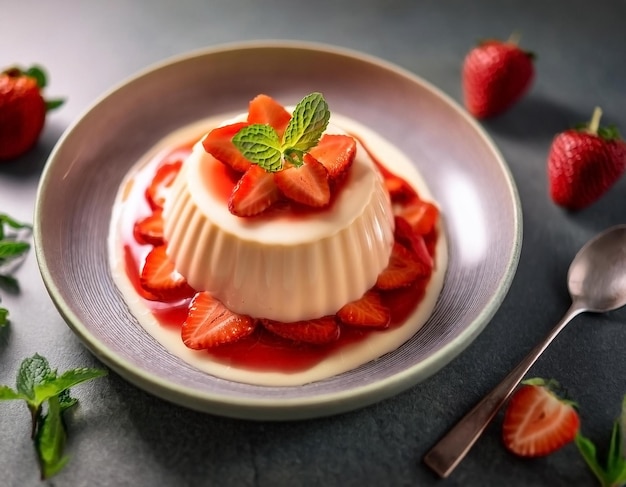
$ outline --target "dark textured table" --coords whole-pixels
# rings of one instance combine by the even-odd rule
[[[589,118],[595,105],[604,108],[604,120],[626,130],[626,2],[613,0],[594,4],[583,1],[440,1],[382,0],[297,2],[285,0],[164,1],[54,2],[0,0],[0,65],[42,63],[50,73],[49,96],[67,96],[66,105],[50,115],[38,146],[23,158],[0,166],[0,211],[31,222],[38,181],[47,156],[65,129],[107,90],[150,64],[187,51],[234,41],[257,39],[293,39],[329,43],[378,56],[416,73],[460,101],[460,67],[465,54],[479,38],[507,38],[514,30],[522,33],[522,46],[537,53],[537,78],[528,96],[508,113],[483,124],[501,150],[517,183],[523,209],[524,240],[518,271],[504,303],[481,335],[457,358],[432,377],[400,395],[364,409],[329,418],[289,423],[268,423],[234,420],[197,413],[150,396],[112,373],[107,377],[74,389],[81,403],[67,416],[69,465],[48,484],[62,486],[151,486],[222,485],[260,486],[337,485],[520,485],[596,485],[573,444],[544,459],[522,460],[507,453],[500,442],[501,413],[451,477],[442,482],[420,462],[431,445],[489,390],[550,330],[569,305],[565,281],[568,264],[581,245],[596,233],[612,225],[626,222],[626,176],[597,204],[573,214],[553,205],[547,194],[546,157],[553,134]],[[604,445],[626,389],[626,309],[603,315],[583,315],[555,341],[529,375],[556,378],[579,403],[584,434]],[[16,273],[22,288],[18,296],[0,292],[3,305],[11,310],[12,324],[0,332],[0,384],[13,384],[21,359],[39,352],[61,371],[71,367],[99,365],[67,327],[47,295],[32,252]],[[14,487],[40,485],[25,405],[0,402],[0,485]]]

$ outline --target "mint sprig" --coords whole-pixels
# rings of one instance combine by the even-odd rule
[[[70,395],[70,388],[87,381],[106,375],[107,371],[102,369],[80,368],[69,370],[59,375],[56,370],[51,369],[47,359],[35,353],[32,357],[23,360],[17,374],[15,389],[5,385],[0,386],[0,400],[24,400],[31,414],[31,433],[39,459],[42,478],[47,478],[59,472],[68,461],[68,457],[64,455],[64,449],[66,434],[62,413],[67,409],[79,402]]]
[[[21,235],[22,231],[29,231],[32,229],[31,225],[24,223],[18,221],[5,214],[0,214],[0,288],[8,292],[13,293],[19,292],[19,286],[17,280],[8,274],[14,269],[14,265],[22,258],[26,255],[30,248],[30,243],[23,240]],[[0,328],[6,326],[9,322],[9,313],[7,309],[0,306]]]
[[[293,112],[292,117],[281,138],[272,126],[265,124],[252,124],[241,129],[232,139],[233,143],[246,159],[262,168],[268,172],[276,172],[282,170],[286,163],[298,167],[302,165],[304,156],[311,148],[317,145],[328,124],[330,117],[330,112],[326,101],[321,93],[311,93],[302,99],[296,106]]]
[[[577,446],[580,453],[590,469],[598,479],[602,487],[618,487],[626,484],[626,395],[622,402],[621,415],[614,423],[611,435],[609,448],[604,466],[601,464],[598,458],[596,447],[591,440],[585,437],[579,432],[575,440]]]

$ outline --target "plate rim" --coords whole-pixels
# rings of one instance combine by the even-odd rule
[[[378,57],[349,48],[324,43],[293,40],[253,40],[227,43],[197,49],[172,56],[147,66],[119,82],[99,96],[69,125],[55,145],[46,162],[38,185],[35,204],[33,237],[36,257],[45,286],[62,318],[93,355],[129,382],[158,397],[194,410],[240,419],[267,420],[307,419],[338,414],[368,406],[397,394],[417,384],[443,368],[469,346],[488,324],[508,293],[519,263],[523,237],[523,221],[520,197],[510,169],[498,147],[482,126],[463,109],[459,103],[432,83],[403,67]],[[289,398],[244,397],[211,394],[164,379],[136,366],[99,341],[72,311],[69,304],[55,284],[47,264],[40,226],[43,210],[40,203],[48,181],[53,163],[64,144],[84,117],[110,96],[128,84],[170,65],[191,60],[250,49],[314,51],[332,55],[348,57],[372,64],[399,75],[424,88],[446,104],[472,128],[496,159],[506,180],[508,193],[512,198],[514,210],[513,220],[514,238],[505,272],[495,287],[496,291],[470,324],[449,341],[420,362],[381,381],[329,393]]]

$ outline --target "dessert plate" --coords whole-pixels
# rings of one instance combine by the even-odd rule
[[[265,420],[301,419],[334,414],[369,405],[408,388],[436,372],[454,358],[482,331],[505,297],[518,264],[522,235],[521,209],[514,181],[498,150],[477,123],[439,89],[404,69],[360,53],[321,44],[285,42],[254,42],[221,46],[170,59],[134,76],[104,95],[64,133],[46,164],[37,194],[34,235],[36,254],[45,285],[64,320],[95,356],[130,382],[159,397],[201,411],[238,418]],[[128,309],[112,279],[107,256],[107,241],[113,202],[122,179],[139,158],[157,142],[179,128],[214,115],[239,111],[257,93],[266,93],[288,105],[313,91],[321,91],[335,112],[351,118],[379,133],[413,160],[441,208],[448,245],[448,266],[442,291],[432,315],[420,331],[397,350],[363,366],[325,380],[295,387],[256,386],[228,381],[201,372],[170,354],[145,332]]]

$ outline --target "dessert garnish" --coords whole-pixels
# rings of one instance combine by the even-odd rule
[[[246,217],[258,215],[282,200],[314,208],[325,208],[331,201],[334,190],[354,160],[357,144],[351,136],[324,134],[330,118],[330,113],[327,102],[320,93],[312,93],[301,100],[291,114],[281,105],[267,95],[259,95],[251,101],[247,121],[229,124],[211,131],[203,141],[204,149],[241,176],[228,201],[229,210],[237,216]]]

